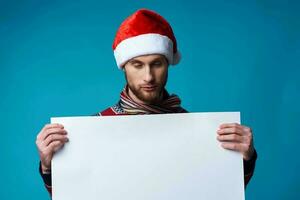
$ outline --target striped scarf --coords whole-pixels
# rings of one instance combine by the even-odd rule
[[[188,112],[185,110],[180,106],[181,102],[180,98],[176,95],[175,94],[169,95],[167,91],[165,89],[164,92],[165,96],[163,100],[163,101],[156,105],[145,104],[141,104],[136,102],[128,95],[127,90],[128,86],[126,85],[120,95],[120,99],[119,104],[126,114],[153,114],[174,113],[181,113]]]

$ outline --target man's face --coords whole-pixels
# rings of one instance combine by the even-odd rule
[[[128,92],[130,97],[134,100],[139,103],[150,104],[154,104],[162,100],[163,90],[167,81],[168,71],[168,63],[166,59],[163,55],[155,54],[151,54],[153,55],[148,55],[136,57],[130,60],[126,63],[124,67],[125,75],[127,82],[129,90]]]

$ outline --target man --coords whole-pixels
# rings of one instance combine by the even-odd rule
[[[121,93],[119,102],[115,105],[95,115],[102,116],[142,114],[181,113],[188,112],[180,106],[181,101],[178,96],[169,94],[165,88],[168,76],[169,65],[176,65],[180,60],[180,55],[177,47],[177,43],[171,27],[165,19],[153,11],[142,9],[137,11],[126,19],[121,25],[118,30],[113,45],[114,53],[118,67],[124,71],[127,84]],[[217,139],[221,142],[222,147],[242,153],[244,161],[244,176],[246,186],[253,174],[257,155],[253,145],[252,130],[248,127],[234,123],[220,125],[219,130],[216,130]],[[49,192],[51,195],[51,161],[54,153],[62,147],[68,141],[67,132],[61,124],[48,124],[43,127],[37,137],[36,144],[38,148],[40,159],[40,173]]]

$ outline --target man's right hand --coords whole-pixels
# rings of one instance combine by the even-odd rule
[[[51,161],[55,152],[61,148],[67,141],[68,143],[67,133],[62,124],[46,124],[42,129],[37,136],[36,140],[36,144],[38,149],[41,162],[42,172],[45,173],[49,173],[51,169]]]

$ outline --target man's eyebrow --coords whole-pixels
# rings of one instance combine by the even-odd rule
[[[162,62],[163,64],[164,61],[168,61],[167,60],[161,57],[157,58],[156,58],[152,61],[150,62],[153,63],[158,62]]]
[[[134,64],[142,64],[144,62],[134,59],[133,59],[129,61],[129,63]]]
[[[152,61],[151,62],[151,63],[160,61],[161,63],[163,60],[163,58],[156,58]]]

